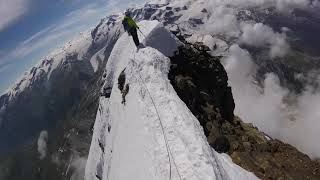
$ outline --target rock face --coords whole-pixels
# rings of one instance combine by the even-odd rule
[[[180,97],[198,119],[203,127],[209,143],[216,151],[227,153],[231,156],[234,162],[247,170],[252,172],[261,179],[320,179],[320,163],[312,160],[306,155],[300,152],[292,146],[277,140],[273,140],[250,124],[243,123],[240,118],[234,116],[233,111],[235,107],[232,94],[231,89],[228,85],[228,78],[225,69],[219,61],[220,57],[212,57],[207,53],[208,48],[201,44],[198,43],[194,44],[187,44],[179,48],[179,50],[171,59],[172,64],[169,77],[173,86]]]
[[[212,125],[208,122],[215,122],[219,124],[226,120],[227,121],[232,122],[234,117],[233,113],[235,106],[232,94],[231,89],[228,85],[228,79],[227,74],[218,57],[211,57],[206,51],[209,49],[205,46],[200,44],[188,44],[185,46],[180,47],[179,52],[171,58],[172,67],[169,76],[177,92],[198,119],[204,128],[207,136],[216,131],[211,130]]]

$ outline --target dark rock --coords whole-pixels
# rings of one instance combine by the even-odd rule
[[[108,130],[109,134],[111,130],[111,125],[109,123],[108,125]]]
[[[99,146],[102,152],[104,153],[104,146],[102,142],[98,139]]]
[[[120,103],[125,104],[126,102],[125,98],[126,96],[129,92],[129,84],[126,84],[126,81],[125,68],[120,74],[118,78],[118,87],[121,92],[122,96],[122,102]]]
[[[245,150],[245,151],[250,152],[252,147],[250,142],[243,142],[243,146]]]
[[[228,86],[228,78],[225,70],[218,58],[210,56],[207,52],[208,48],[200,43],[194,44],[187,44],[179,49],[179,52],[174,56],[170,58],[173,65],[170,72],[169,77],[180,97],[188,106],[194,114],[199,114],[202,112],[206,112],[203,114],[212,114],[208,117],[222,117],[222,119],[232,122],[233,118],[233,112],[235,107],[231,90]],[[216,110],[209,113],[209,105],[220,110],[219,115],[218,116]],[[206,119],[201,119],[202,125],[205,125]]]
[[[129,84],[126,84],[125,87],[122,92],[122,104],[124,104],[125,106],[126,100],[125,98],[126,96],[129,92]]]
[[[221,153],[225,153],[229,152],[230,146],[229,140],[224,136],[219,136],[214,142],[213,144],[209,144],[218,152]]]
[[[202,20],[202,19],[195,18],[191,18],[190,17],[189,22],[196,25],[204,24]]]
[[[204,10],[203,8],[201,12],[206,13],[208,13],[207,9],[204,8]]]
[[[231,150],[234,151],[238,150],[240,145],[239,144],[239,143],[235,141],[233,142],[232,142],[231,146]]]
[[[173,9],[176,11],[174,12],[178,12],[182,10],[182,8],[181,7],[177,7]]]
[[[120,91],[123,91],[126,79],[125,72],[125,68],[120,74],[118,78],[118,87]]]
[[[103,89],[103,93],[102,91],[101,96],[104,96],[105,98],[109,98],[111,94],[112,90],[112,88],[108,87],[104,87]]]
[[[98,175],[96,175],[96,178],[99,180],[103,179]]]
[[[227,88],[224,95],[224,102],[223,100],[221,105],[222,107],[222,115],[227,121],[232,122],[234,118],[234,114],[233,114],[235,107],[234,99],[232,93],[231,87],[227,87]]]
[[[144,10],[144,14],[143,19],[145,20],[149,20],[153,14],[157,11],[157,9],[150,7],[149,8],[145,8]]]
[[[163,15],[167,18],[170,17],[174,15],[174,12],[172,11],[168,11]]]

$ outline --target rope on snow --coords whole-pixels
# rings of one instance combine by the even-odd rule
[[[169,163],[169,180],[173,179],[172,178],[172,161],[176,169],[180,180],[182,180],[182,178],[176,163],[173,157],[168,141],[167,135],[166,135],[164,126],[159,113],[158,108],[157,108],[154,100],[146,84],[143,80],[140,72],[138,71],[137,70],[138,77],[139,75],[140,82],[143,86],[147,92],[155,109],[157,115],[161,128],[165,143],[166,147],[167,154]],[[133,49],[134,60],[133,58],[133,61],[137,60],[135,58],[135,54],[136,54]]]

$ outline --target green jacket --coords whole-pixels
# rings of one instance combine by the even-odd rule
[[[139,28],[135,21],[130,17],[126,16],[125,16],[123,20],[123,24],[125,29],[126,30],[134,28]],[[129,27],[126,27],[127,26]]]

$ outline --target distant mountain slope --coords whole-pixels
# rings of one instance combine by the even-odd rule
[[[0,152],[24,143],[34,137],[43,129],[51,129],[59,119],[63,119],[68,111],[73,105],[77,104],[88,88],[89,82],[94,76],[99,68],[101,69],[113,46],[120,32],[118,22],[115,22],[114,16],[101,20],[101,24],[107,24],[103,27],[110,29],[102,34],[98,32],[90,34],[90,32],[83,33],[81,36],[66,44],[63,48],[59,49],[43,59],[37,66],[33,68],[27,73],[23,77],[14,87],[1,97],[0,102],[1,111],[0,114],[0,148]]]

